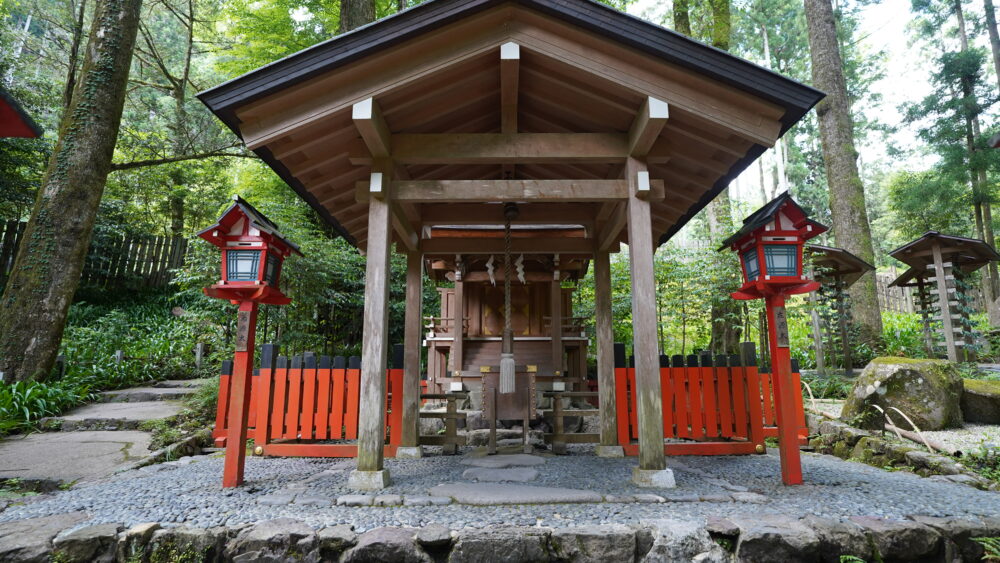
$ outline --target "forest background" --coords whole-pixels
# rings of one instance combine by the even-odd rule
[[[202,106],[193,94],[407,6],[403,0],[152,0],[143,3],[114,158],[94,226],[94,237],[148,234],[187,237],[212,222],[238,193],[278,223],[289,238],[302,246],[305,258],[290,258],[284,269],[283,288],[295,301],[288,307],[264,307],[257,342],[276,342],[288,353],[356,354],[360,348],[364,260]],[[850,0],[832,5],[861,184],[870,232],[833,232],[816,241],[822,244],[871,246],[873,263],[883,272],[895,266],[887,252],[929,230],[993,240],[992,204],[1000,165],[1000,153],[987,148],[987,139],[998,131],[997,102],[1000,45],[991,0],[889,0],[884,4]],[[69,369],[60,381],[0,383],[0,412],[16,413],[28,390],[37,394],[30,412],[7,416],[12,427],[86,399],[92,392],[154,377],[191,376],[194,345],[206,343],[212,359],[203,369],[210,374],[231,347],[233,307],[200,294],[218,275],[218,251],[192,238],[184,265],[166,290],[108,288],[84,283],[76,293],[60,348]],[[761,341],[759,303],[734,305],[727,295],[739,282],[738,267],[731,253],[717,254],[719,224],[728,229],[765,202],[788,189],[816,221],[832,224],[831,208],[841,199],[827,177],[818,113],[812,112],[732,184],[729,192],[655,253],[661,350],[669,355],[720,349],[726,339]],[[27,221],[79,76],[95,6],[103,0],[0,0],[0,81],[47,132],[42,139],[0,139],[0,221]],[[806,83],[813,83],[821,60],[810,49],[808,5],[796,0],[676,0],[672,3],[620,0],[607,2]],[[854,357],[859,365],[877,354],[923,356],[917,316],[876,310],[876,321],[857,322]],[[616,341],[630,342],[631,311],[626,251],[612,262]],[[814,365],[808,329],[809,304],[800,299],[791,306],[793,349],[803,368]],[[397,255],[393,270],[390,333],[394,342],[401,342],[404,259]],[[593,283],[588,276],[576,292],[576,316],[592,318]],[[865,16],[895,6],[891,41]],[[994,270],[981,276],[989,304],[1000,287]],[[425,314],[437,314],[436,288],[426,283]],[[913,85],[897,79],[902,65],[922,70]],[[985,334],[991,329],[985,309],[977,318]],[[113,363],[114,351],[123,350],[131,362]]]

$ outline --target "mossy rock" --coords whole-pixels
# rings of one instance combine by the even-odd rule
[[[841,419],[852,426],[877,430],[883,427],[884,420],[876,405],[889,413],[889,417],[899,425],[908,425],[901,415],[889,409],[894,407],[904,413],[922,430],[935,430],[960,427],[963,421],[961,404],[963,392],[963,382],[954,364],[941,360],[921,360],[893,357],[884,357],[873,359],[857,379],[843,406]]]
[[[965,421],[969,422],[989,424],[1000,424],[1000,381],[964,379],[964,390],[961,402],[961,407]]]

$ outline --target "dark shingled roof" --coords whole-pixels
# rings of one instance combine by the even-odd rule
[[[719,251],[727,249],[734,243],[753,231],[769,223],[773,218],[786,203],[791,205],[805,217],[806,214],[787,190],[744,219],[743,226],[735,233],[722,242]],[[828,230],[827,226],[807,218],[808,223],[818,228],[816,235]]]
[[[43,130],[23,109],[14,97],[0,86],[0,137],[15,137],[36,138],[42,136]]]
[[[817,273],[817,278],[822,278],[840,275],[847,286],[853,285],[859,278],[869,271],[875,270],[875,266],[844,249],[814,244],[810,244],[805,247],[807,251],[811,252],[814,256],[814,264],[831,271],[823,273]]]
[[[999,261],[1000,257],[996,250],[984,241],[979,239],[950,235],[946,235],[936,231],[928,231],[919,238],[890,252],[890,256],[912,267],[920,268],[933,262],[932,255],[913,256],[914,253],[931,249],[936,241],[944,247],[958,250],[945,251],[946,261],[952,261],[958,266],[962,266],[964,271],[969,272],[991,261]]]
[[[233,196],[234,203],[220,216],[220,221],[205,229],[195,234],[205,239],[204,235],[221,227],[221,218],[225,218],[233,209],[238,207],[248,219],[253,227],[259,230],[270,234],[288,245],[293,252],[302,255],[298,245],[290,241],[281,233],[277,224],[272,221],[245,200],[238,196]]]

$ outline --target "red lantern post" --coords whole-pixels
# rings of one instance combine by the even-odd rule
[[[779,450],[783,482],[787,485],[801,484],[803,480],[798,445],[798,431],[795,412],[796,393],[800,392],[792,383],[788,326],[785,308],[785,296],[811,292],[819,288],[819,283],[805,278],[803,274],[803,249],[805,241],[826,231],[827,227],[808,218],[802,209],[786,192],[746,218],[741,229],[723,242],[721,249],[729,248],[740,255],[744,283],[731,297],[740,300],[764,298],[768,322],[774,392],[779,438]]]
[[[198,233],[198,236],[210,242],[222,250],[222,277],[218,283],[204,289],[206,296],[229,300],[238,306],[235,355],[229,390],[226,451],[224,468],[223,487],[234,487],[243,484],[243,479],[254,353],[256,321],[259,304],[286,305],[292,300],[282,294],[278,286],[283,260],[292,253],[301,255],[299,248],[284,237],[275,224],[241,198],[235,196],[234,203],[222,216],[216,224]]]

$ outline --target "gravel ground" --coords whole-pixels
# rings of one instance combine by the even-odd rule
[[[316,527],[351,523],[360,531],[382,526],[420,526],[436,522],[455,529],[500,524],[559,527],[609,523],[636,523],[643,519],[667,517],[681,519],[718,515],[777,513],[791,516],[811,514],[830,517],[859,515],[897,517],[913,514],[974,517],[1000,514],[1000,495],[960,485],[932,481],[904,472],[890,472],[826,456],[804,454],[805,486],[787,487],[780,485],[777,455],[669,458],[679,486],[673,490],[639,489],[628,484],[636,459],[601,459],[590,454],[587,447],[573,447],[571,456],[549,457],[539,468],[541,476],[529,486],[549,485],[593,490],[607,494],[654,493],[678,500],[661,504],[607,503],[494,506],[362,507],[285,505],[267,506],[256,503],[262,495],[292,489],[333,497],[350,492],[344,485],[354,460],[247,458],[245,488],[221,490],[222,460],[219,456],[201,456],[127,472],[105,481],[82,485],[0,512],[0,522],[86,509],[92,516],[91,523],[119,522],[129,525],[153,521],[204,527],[239,524],[290,516]],[[429,487],[440,483],[460,481],[460,473],[469,466],[460,464],[458,456],[431,456],[416,460],[385,460],[395,484],[383,493],[424,495]],[[718,496],[743,487],[767,497],[769,502],[758,504],[681,500],[699,496]]]
[[[954,450],[959,450],[965,452],[974,452],[979,450],[981,446],[991,446],[995,448],[1000,448],[1000,426],[979,424],[972,424],[966,423],[963,428],[937,431],[923,431],[927,438],[940,443]],[[815,405],[816,410],[838,418],[843,404],[843,400],[816,400]],[[901,428],[909,429],[907,424],[897,416],[893,418]],[[807,398],[807,407],[809,403]]]

